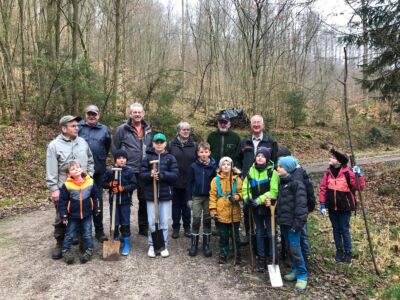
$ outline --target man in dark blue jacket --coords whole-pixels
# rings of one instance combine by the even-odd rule
[[[79,136],[86,140],[93,155],[95,172],[93,178],[96,185],[99,191],[99,204],[101,213],[93,217],[93,221],[95,229],[95,236],[98,241],[102,242],[108,239],[107,238],[104,233],[103,222],[103,193],[102,184],[106,168],[106,161],[111,145],[111,139],[108,127],[105,125],[99,122],[100,115],[98,106],[90,105],[86,109],[86,118],[79,123]]]

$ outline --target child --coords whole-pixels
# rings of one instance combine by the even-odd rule
[[[277,171],[280,177],[280,186],[278,195],[277,210],[277,221],[280,226],[286,244],[286,248],[291,260],[291,273],[283,277],[287,281],[297,281],[295,285],[295,289],[301,291],[305,290],[307,286],[308,275],[301,249],[300,242],[301,231],[307,220],[308,209],[307,208],[307,197],[305,187],[302,181],[296,180],[293,176],[298,164],[297,160],[292,156],[288,156],[279,159]]]
[[[156,255],[153,245],[151,233],[155,231],[154,199],[153,182],[153,177],[157,182],[158,214],[160,228],[163,232],[165,247],[160,254],[164,258],[169,256],[168,245],[168,220],[171,212],[172,190],[174,182],[178,179],[179,171],[175,157],[167,152],[166,149],[167,144],[165,135],[161,133],[158,133],[153,136],[152,143],[152,148],[148,149],[142,163],[140,176],[145,183],[144,191],[144,195],[147,205],[147,213],[149,226],[148,239],[148,257],[154,258]],[[153,167],[150,162],[157,159],[157,169],[153,171]]]
[[[121,232],[123,242],[123,246],[121,251],[121,255],[127,256],[130,251],[130,238],[131,234],[130,229],[131,199],[133,191],[135,190],[137,185],[135,173],[130,167],[126,166],[128,156],[126,151],[122,149],[118,149],[114,155],[116,168],[121,168],[119,179],[115,180],[114,170],[108,168],[105,174],[103,182],[103,188],[109,190],[110,215],[112,215],[113,200],[113,196],[115,193],[117,202],[116,204],[115,221],[115,231],[114,240],[118,240]]]
[[[213,177],[215,177],[216,164],[214,159],[210,157],[211,153],[210,148],[210,144],[206,142],[201,142],[198,146],[197,153],[198,159],[193,163],[191,165],[188,172],[188,182],[187,191],[188,205],[193,211],[193,215],[191,241],[191,247],[189,251],[189,256],[196,256],[197,254],[199,238],[199,231],[201,223],[201,218],[203,215],[203,252],[206,257],[212,257],[212,252],[210,248],[211,226],[211,218],[209,208],[209,199],[210,183]]]
[[[359,183],[361,191],[366,186],[359,167],[355,166],[353,171],[347,166],[348,158],[346,155],[331,148],[331,156],[328,168],[322,179],[320,187],[320,211],[322,215],[327,216],[329,211],[329,217],[332,224],[333,233],[336,249],[336,254],[335,258],[336,262],[350,264],[352,259],[351,248],[350,222],[351,212],[356,209],[354,192],[357,188],[356,183],[355,172],[359,177]]]
[[[264,147],[261,147],[257,149],[254,165],[253,164],[243,182],[242,195],[245,205],[253,205],[253,215],[256,225],[256,244],[258,260],[257,265],[258,272],[264,272],[267,257],[272,257],[272,239],[271,216],[271,212],[269,208],[271,198],[276,199],[278,195],[279,183],[279,175],[274,169],[274,164],[270,159],[270,153],[268,148]],[[265,249],[265,239],[268,238],[268,249]]]
[[[241,198],[242,181],[239,176],[240,172],[239,170],[233,167],[232,159],[228,157],[221,157],[219,164],[219,168],[217,171],[217,176],[212,180],[211,185],[209,207],[212,218],[218,221],[218,229],[220,238],[219,243],[220,254],[219,257],[219,263],[223,264],[227,262],[227,258],[229,254],[229,237],[233,236],[232,229],[232,222],[234,227],[234,235],[236,246],[236,264],[240,264],[241,257],[240,248],[239,230],[240,220],[240,207],[239,202]]]
[[[79,226],[84,244],[87,247],[80,258],[81,263],[86,263],[91,259],[93,252],[92,223],[92,212],[100,213],[97,209],[99,201],[98,196],[98,191],[92,178],[83,172],[80,164],[75,161],[71,161],[67,168],[69,176],[60,191],[59,209],[62,222],[67,225],[66,232],[62,248],[62,255],[66,264],[71,264],[75,261],[70,251],[74,235],[75,235]]]

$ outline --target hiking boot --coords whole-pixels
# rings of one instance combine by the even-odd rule
[[[210,257],[212,256],[212,252],[210,248],[210,242],[211,234],[209,233],[207,234],[203,233],[203,252],[205,257]]]
[[[343,263],[347,264],[351,264],[352,262],[352,256],[351,252],[347,251],[344,253],[343,262]]]
[[[337,251],[335,257],[335,261],[338,263],[343,263],[344,261],[344,253],[342,249],[338,250]]]
[[[154,248],[153,246],[149,246],[149,247],[148,251],[147,256],[151,258],[155,258],[156,256],[154,249]]]
[[[62,252],[62,256],[66,264],[73,264],[74,262],[74,258],[70,251],[66,250]]]
[[[91,258],[93,254],[93,250],[91,249],[86,249],[86,250],[80,257],[80,262],[83,264],[89,261]]]
[[[265,270],[265,264],[266,262],[265,257],[259,257],[258,261],[257,262],[257,271],[263,273]]]
[[[56,245],[52,252],[52,259],[61,259],[62,257],[62,251],[61,246],[62,248],[62,243],[61,241],[57,241]]]
[[[191,232],[190,228],[185,228],[184,231],[184,236],[190,238],[191,238]]]
[[[197,255],[198,247],[199,238],[199,234],[192,234],[191,237],[191,247],[189,251],[189,256],[193,256],[192,257]]]
[[[226,264],[227,262],[227,257],[225,256],[220,255],[219,258],[218,263],[221,264]]]
[[[95,237],[100,243],[103,243],[104,241],[108,241],[108,239],[103,230],[96,232]]]
[[[172,238],[175,239],[179,238],[179,229],[177,228],[175,228],[173,229]]]
[[[130,250],[130,237],[124,237],[123,240],[123,247],[121,253],[121,255],[126,256],[129,254]]]

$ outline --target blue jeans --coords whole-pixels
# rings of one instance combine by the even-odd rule
[[[351,211],[339,211],[329,210],[329,217],[332,225],[335,244],[337,250],[343,250],[347,252],[350,252],[352,248],[350,230],[350,223]]]
[[[311,251],[310,242],[308,237],[308,233],[307,222],[302,229],[301,232],[300,240],[301,248],[303,256],[309,257],[311,255]]]
[[[165,243],[165,247],[167,250],[168,244],[168,220],[170,216],[171,208],[171,201],[159,201],[158,204],[158,216],[159,222],[158,229],[162,229]],[[148,245],[150,246],[154,245],[153,244],[152,238],[150,233],[155,231],[155,225],[154,206],[154,202],[148,201],[147,202],[147,212],[149,228],[148,235]]]
[[[269,214],[264,215],[260,215],[257,213],[257,209],[256,208],[254,214],[253,212],[254,219],[256,226],[256,231],[257,251],[257,255],[261,257],[268,257],[272,256],[272,234],[271,219],[271,215]],[[265,247],[265,243],[267,240],[268,250],[266,251]]]
[[[68,219],[68,223],[67,225],[66,232],[62,248],[62,251],[68,251],[71,249],[72,243],[73,238],[79,228],[80,232],[81,232],[84,243],[85,246],[86,244],[87,249],[93,249],[92,226],[92,218],[93,217],[89,216],[83,219]]]
[[[292,272],[295,273],[297,278],[301,280],[307,280],[308,276],[307,270],[305,264],[301,249],[300,242],[301,231],[295,231],[297,232],[292,231],[291,227],[287,225],[281,225],[281,229],[284,236],[287,250],[290,255],[291,266]]]
[[[186,189],[178,188],[174,188],[174,191],[172,201],[172,216],[173,222],[172,227],[175,229],[180,229],[180,221],[182,217],[183,227],[186,229],[190,229],[191,217],[191,212],[190,208],[188,208],[187,204],[186,193]]]

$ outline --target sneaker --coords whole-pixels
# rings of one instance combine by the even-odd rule
[[[93,254],[93,250],[91,249],[87,249],[80,257],[80,262],[83,264],[91,260],[91,258]]]
[[[172,238],[175,239],[179,238],[179,229],[175,228],[173,229]]]
[[[341,250],[337,250],[335,257],[335,261],[338,263],[343,263],[344,261],[344,254],[343,250],[339,249]]]
[[[290,282],[295,281],[297,278],[296,274],[294,274],[296,273],[292,271],[292,272],[286,275],[285,275],[283,279]]]
[[[155,258],[156,256],[154,249],[153,245],[152,247],[151,245],[148,250],[147,256],[151,258]]]
[[[227,257],[220,255],[219,258],[218,262],[219,264],[223,264],[227,263]]]
[[[165,250],[162,250],[160,254],[161,256],[161,257],[165,258],[169,256],[169,252],[168,249],[163,249]]]
[[[62,256],[66,264],[73,264],[74,262],[74,258],[70,251],[67,250],[62,252]]]
[[[191,232],[190,228],[186,228],[185,227],[184,232],[185,237],[191,238]]]
[[[347,252],[347,250],[344,254],[343,259],[343,263],[347,264],[351,264],[352,262],[352,256],[351,252]]]
[[[297,281],[295,285],[295,290],[298,291],[305,291],[307,288],[307,280],[305,280],[297,279]]]

